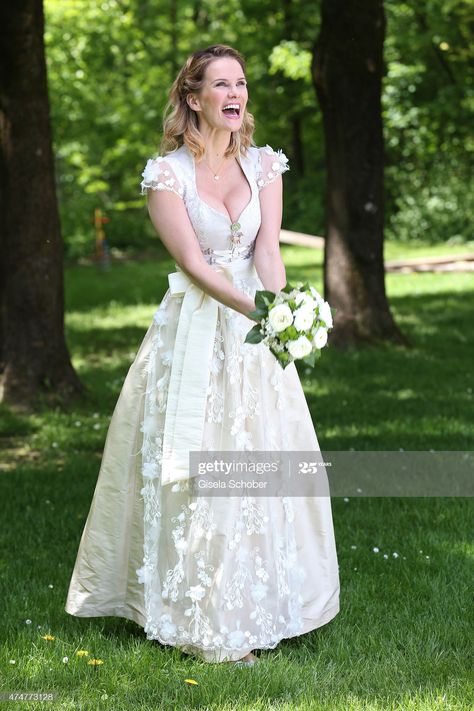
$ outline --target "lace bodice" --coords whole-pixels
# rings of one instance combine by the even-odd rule
[[[149,159],[142,174],[141,191],[144,195],[149,189],[171,191],[183,200],[198,239],[204,258],[210,263],[226,261],[250,256],[253,251],[255,241],[261,222],[259,192],[289,168],[287,156],[280,150],[276,151],[268,145],[261,147],[250,147],[246,156],[240,156],[239,162],[251,188],[251,198],[243,209],[236,222],[232,222],[230,216],[214,208],[203,200],[198,193],[196,179],[195,161],[193,155],[186,145],[182,145],[179,149],[166,155]]]

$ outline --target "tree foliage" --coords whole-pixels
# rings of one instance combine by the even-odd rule
[[[235,45],[247,58],[250,98],[249,109],[257,116],[256,141],[283,148],[289,157],[292,169],[285,180],[285,227],[321,235],[324,224],[324,167],[321,118],[311,82],[309,56],[320,26],[319,6],[295,0],[120,0],[45,0],[47,27],[46,38],[59,193],[63,230],[69,255],[91,251],[93,243],[92,215],[94,207],[102,207],[112,219],[107,229],[112,246],[141,246],[155,238],[138,187],[145,160],[158,151],[162,115],[171,81],[189,53],[216,41]],[[386,145],[387,223],[390,235],[398,239],[422,238],[433,242],[454,238],[467,240],[470,206],[467,185],[474,144],[468,134],[474,101],[469,71],[473,56],[471,4],[464,0],[422,0],[418,3],[387,1],[386,72],[383,97]]]

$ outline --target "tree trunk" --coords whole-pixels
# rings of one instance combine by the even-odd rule
[[[55,184],[43,33],[44,23],[42,0],[18,0],[13,3],[1,3],[0,10],[0,205],[2,214],[0,295],[2,312],[0,337],[3,368],[1,379],[0,399],[11,404],[23,405],[32,404],[40,394],[64,397],[83,390],[71,363],[64,335],[63,257]]]
[[[324,261],[324,283],[325,297],[336,310],[331,342],[343,349],[362,342],[390,341],[409,346],[408,340],[394,322],[385,293],[383,250],[384,204],[383,180],[384,152],[381,101],[385,23],[383,0],[322,0],[322,23],[320,33],[313,50],[312,77],[322,111],[325,138],[327,175],[326,238]]]

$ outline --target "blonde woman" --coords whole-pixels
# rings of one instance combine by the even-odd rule
[[[149,216],[176,265],[167,290],[128,373],[110,423],[100,472],[69,588],[66,609],[70,614],[85,617],[112,615],[132,619],[144,628],[147,637],[209,661],[253,665],[258,658],[252,650],[274,649],[281,640],[306,633],[329,622],[339,612],[339,579],[330,498],[297,496],[197,495],[191,492],[189,452],[319,451],[319,445],[295,365],[283,369],[265,345],[243,343],[253,321],[255,290],[266,289],[276,292],[286,285],[285,269],[278,246],[282,212],[282,173],[289,168],[286,155],[267,146],[258,148],[253,141],[254,119],[247,109],[248,91],[244,60],[235,49],[219,44],[191,54],[172,85],[159,156],[149,159],[143,173],[142,192],[147,192]]]

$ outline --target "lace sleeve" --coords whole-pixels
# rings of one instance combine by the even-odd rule
[[[182,185],[170,164],[165,158],[159,156],[148,160],[142,175],[143,179],[140,185],[142,195],[146,193],[150,188],[154,190],[167,190],[173,192],[183,199],[184,190]]]
[[[277,176],[289,169],[288,159],[281,149],[275,151],[268,144],[264,147],[259,149],[259,161],[257,167],[257,185],[260,190],[275,180]]]

